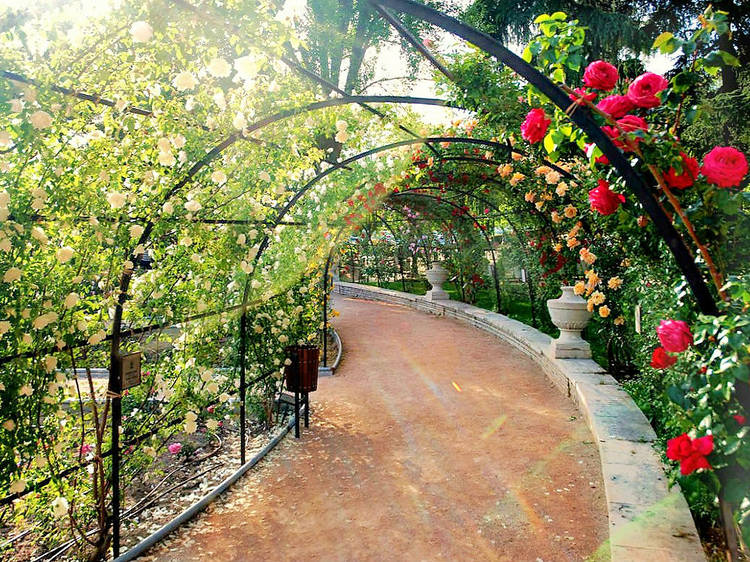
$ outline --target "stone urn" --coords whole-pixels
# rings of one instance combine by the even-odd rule
[[[581,338],[581,332],[587,326],[593,314],[587,310],[587,302],[582,297],[575,295],[573,286],[563,286],[561,298],[547,300],[547,305],[553,324],[560,329],[560,335],[558,339],[552,341],[551,354],[553,358],[591,358],[590,344]]]
[[[430,269],[426,271],[426,277],[432,288],[431,290],[427,291],[425,298],[430,301],[445,300],[449,300],[450,298],[447,292],[442,289],[442,284],[448,279],[449,275],[447,270],[437,263],[434,263]]]

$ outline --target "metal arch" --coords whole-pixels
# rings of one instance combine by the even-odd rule
[[[688,282],[698,305],[704,314],[718,315],[717,304],[686,244],[666,214],[662,211],[644,179],[630,164],[624,155],[612,142],[596,123],[588,109],[581,107],[569,115],[570,119],[589,136],[592,142],[597,145],[624,180],[630,191],[634,193],[654,224],[661,237],[670,249],[680,269]],[[497,40],[478,30],[430,7],[410,0],[366,0],[378,8],[387,8],[424,20],[471,43],[509,67],[525,79],[564,112],[570,104],[569,96],[542,73],[509,50]]]
[[[505,149],[510,152],[510,147],[500,143],[467,137],[427,137],[418,139],[407,139],[376,147],[352,156],[340,162],[317,175],[313,178],[291,197],[276,217],[277,224],[284,218],[304,194],[320,181],[333,172],[361,159],[378,153],[396,148],[417,144],[427,144],[431,142],[459,142],[489,146]],[[256,257],[256,264],[267,247],[270,238],[266,235],[260,244],[258,253]]]

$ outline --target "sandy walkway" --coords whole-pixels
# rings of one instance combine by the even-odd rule
[[[345,357],[335,377],[322,379],[312,401],[311,427],[297,441],[291,435],[218,503],[144,559],[236,561],[255,560],[470,560],[557,561],[585,559],[594,553],[607,537],[607,522],[598,457],[593,438],[573,406],[548,381],[531,361],[490,335],[448,319],[422,314],[399,306],[338,298],[336,305],[342,314],[335,323],[344,343]]]

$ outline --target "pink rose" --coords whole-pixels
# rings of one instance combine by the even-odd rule
[[[684,152],[680,152],[682,163],[682,171],[679,175],[673,166],[663,175],[666,182],[670,187],[678,189],[684,189],[693,185],[699,174],[699,165],[697,160],[689,156]]]
[[[650,364],[651,367],[657,369],[664,369],[668,368],[674,364],[677,360],[677,358],[668,354],[663,347],[658,347],[653,350],[652,357]]]
[[[83,444],[80,448],[80,455],[83,456],[87,455],[89,453],[93,450],[93,446],[89,444]]]
[[[608,91],[614,88],[619,78],[618,70],[611,64],[600,59],[589,64],[585,70],[583,77],[584,84],[588,87],[600,90]]]
[[[609,184],[606,180],[600,179],[597,187],[589,191],[589,201],[592,210],[596,210],[603,215],[611,215],[618,209],[621,204],[625,202],[625,197],[621,194],[615,193],[610,190]]]
[[[601,128],[612,140],[615,145],[626,152],[632,151],[631,144],[637,145],[642,139],[637,136],[633,136],[626,140],[621,133],[620,129],[625,132],[629,133],[640,130],[644,131],[648,131],[648,125],[644,119],[633,115],[627,115],[617,121],[619,128],[612,126],[605,126]]]
[[[668,352],[677,353],[684,351],[693,343],[693,336],[687,323],[683,321],[668,319],[670,320],[662,320],[656,329],[658,338],[663,348]]]
[[[535,143],[541,141],[544,137],[551,122],[551,120],[546,118],[546,115],[543,109],[539,108],[533,108],[527,115],[521,126],[522,137],[531,143]]]
[[[703,165],[701,168],[701,172],[708,182],[722,188],[729,187],[739,186],[741,181],[748,172],[748,163],[743,153],[732,147],[724,147],[716,146],[704,158]]]
[[[584,88],[575,88],[574,90],[575,94],[569,94],[569,98],[573,101],[578,105],[584,105],[584,100],[593,102],[597,98],[597,93],[593,92],[587,93]]]
[[[647,72],[635,79],[630,85],[628,89],[627,96],[636,106],[643,108],[652,108],[660,105],[661,100],[655,95],[668,87],[668,81],[658,74]]]
[[[168,446],[168,449],[171,454],[175,455],[179,454],[182,448],[182,447],[181,443],[177,442],[173,443]]]
[[[612,95],[606,97],[599,101],[597,108],[615,119],[621,118],[634,109],[635,109],[635,104],[627,96],[621,95]]]

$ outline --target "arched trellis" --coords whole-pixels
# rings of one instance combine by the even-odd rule
[[[716,305],[700,272],[682,239],[666,215],[661,211],[643,179],[634,170],[623,155],[601,131],[585,108],[578,108],[571,116],[572,120],[583,129],[609,159],[641,202],[662,237],[670,248],[690,285],[701,309],[705,312],[712,313],[716,311]],[[544,76],[491,38],[435,10],[408,0],[367,0],[379,11],[403,34],[403,25],[399,29],[398,21],[387,12],[387,8],[406,13],[432,23],[473,43],[512,68],[544,93],[554,103],[564,111],[570,104],[567,95]],[[111,357],[113,366],[119,350],[119,339],[122,334],[122,314],[132,272],[127,270],[122,273],[119,285],[119,297],[115,310],[112,335]],[[241,136],[236,139],[226,139],[230,143],[223,147],[217,147],[191,169],[183,182],[179,182],[167,194],[168,199],[191,181],[192,176]],[[325,107],[347,103],[357,103],[369,110],[373,109],[362,104],[380,102],[362,95],[357,101],[351,95],[346,102],[343,97],[316,103],[331,103]],[[340,94],[344,92],[291,61],[302,74]],[[281,211],[274,225],[280,224],[284,217],[304,193],[304,188],[303,193],[295,195]],[[440,63],[417,41],[409,41],[436,66]],[[114,455],[119,455],[119,434],[113,423],[112,444]],[[137,244],[142,244],[149,238],[153,225],[149,221]],[[247,310],[247,297],[243,296],[241,308],[244,318]],[[176,4],[192,9],[196,9],[182,0],[172,0]],[[436,153],[434,147],[423,139],[414,139],[414,143],[423,142]],[[119,505],[113,501],[114,518],[118,517]],[[113,415],[119,406],[119,397],[113,400]],[[116,543],[119,547],[119,522],[115,527]],[[402,125],[398,127],[413,136],[417,136]],[[263,241],[264,249],[269,244],[267,236]],[[98,95],[89,100],[96,104]],[[345,166],[337,164],[333,168],[338,169]],[[370,98],[381,98],[387,96],[370,96]],[[374,114],[384,115],[375,109]]]
[[[703,313],[714,315],[718,314],[717,305],[690,251],[669,218],[656,201],[643,177],[634,169],[624,155],[595,122],[589,110],[584,107],[579,107],[570,114],[570,119],[587,134],[590,140],[600,149],[624,180],[629,190],[635,194],[660,235],[670,249],[678,265],[689,284],[698,305]],[[409,0],[366,0],[378,11],[391,18],[388,9],[409,15],[430,23],[471,43],[512,69],[536,88],[561,110],[566,111],[571,103],[568,95],[546,76],[490,36],[478,30],[428,6]],[[403,30],[396,26],[396,30],[403,35]]]

